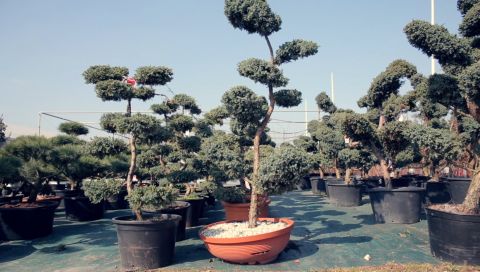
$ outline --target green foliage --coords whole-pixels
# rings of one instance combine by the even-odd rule
[[[459,32],[465,37],[474,37],[478,35],[480,35],[480,2],[478,2],[478,3],[471,7],[465,15],[459,27]]]
[[[185,94],[177,94],[172,98],[171,103],[175,104],[179,106],[184,110],[188,110],[193,114],[200,114],[201,112],[194,98]]]
[[[211,137],[206,139],[202,146],[200,154],[200,159],[204,162],[207,173],[215,178],[235,179],[241,177],[245,171],[244,167],[244,163],[238,138],[231,134],[227,134],[223,132],[217,132]]]
[[[428,56],[435,55],[441,65],[449,64],[460,65],[467,65],[471,63],[471,48],[468,43],[468,42],[456,36],[449,33],[446,27],[439,25],[432,25],[428,22],[418,20],[414,20],[405,26],[404,30],[410,43],[413,46],[419,49]]]
[[[268,36],[273,33],[279,31],[281,27],[281,18],[277,15],[273,13],[265,0],[226,0],[224,13],[234,28],[238,28],[246,31],[251,34],[256,33],[262,36]]]
[[[128,84],[124,82],[116,80],[108,79],[110,80],[101,81],[96,84],[95,88],[97,96],[103,100],[101,101],[118,101],[132,99],[134,96],[133,92],[133,88]]]
[[[293,140],[293,145],[309,153],[311,153],[317,151],[317,144],[311,137],[305,136],[301,136],[298,138]]]
[[[89,198],[92,203],[99,203],[107,198],[112,197],[120,193],[122,187],[124,182],[123,179],[107,178],[103,178],[99,179],[87,179],[82,182],[82,189],[84,192],[85,196]]]
[[[366,146],[374,144],[378,141],[376,135],[375,130],[371,123],[367,119],[364,115],[353,113],[355,114],[350,114],[346,115],[342,123],[341,124],[341,128],[344,134],[353,141],[360,142]]]
[[[199,174],[195,171],[192,169],[186,169],[182,170],[179,170],[173,171],[167,175],[167,180],[175,184],[184,183],[186,183],[197,180],[199,178]]]
[[[468,67],[459,75],[460,87],[462,91],[469,100],[474,101],[478,106],[480,103],[480,62],[478,62]]]
[[[212,109],[204,115],[205,120],[207,120],[210,124],[215,125],[213,124],[223,125],[223,120],[229,117],[229,113],[224,105]]]
[[[285,87],[288,83],[288,79],[284,77],[282,71],[275,65],[267,61],[255,58],[251,58],[246,60],[242,61],[238,64],[238,71],[240,75],[249,78],[255,82],[258,82],[262,84],[267,85],[274,87]]]
[[[383,128],[378,131],[379,138],[384,152],[393,160],[395,159],[397,154],[406,148],[410,143],[410,138],[406,135],[405,131],[409,128],[409,123],[397,121],[387,122]]]
[[[160,104],[155,104],[151,105],[151,110],[156,113],[160,115],[167,115],[172,113],[176,111],[178,106],[178,105],[172,103],[168,103],[168,100],[167,102],[163,102]]]
[[[452,162],[456,160],[460,154],[461,148],[455,136],[447,129],[437,129],[425,126],[415,125],[406,130],[411,140],[421,148],[427,150],[425,159],[431,162],[437,167],[443,159],[448,162]]]
[[[464,107],[465,102],[461,95],[461,92],[456,78],[450,75],[446,74],[435,74],[429,77],[428,82],[427,96],[430,101],[436,102],[448,107],[452,106],[455,107],[460,108]]]
[[[60,124],[58,129],[65,134],[75,136],[84,135],[88,134],[89,131],[87,127],[86,128],[83,124],[76,122],[65,122]]]
[[[173,79],[173,72],[170,68],[162,66],[144,66],[137,69],[134,77],[139,84],[149,85],[153,86],[158,85],[164,85],[169,82]]]
[[[193,132],[198,136],[202,138],[204,138],[209,137],[213,135],[212,124],[211,122],[205,119],[201,119],[196,122],[194,128],[193,127]]]
[[[168,125],[172,130],[178,133],[184,133],[187,131],[191,131],[194,126],[195,125],[193,120],[192,117],[180,114],[176,114],[176,115],[171,116]]]
[[[7,144],[3,149],[5,154],[9,154],[18,158],[23,161],[27,161],[31,159],[45,160],[48,156],[49,152],[52,148],[51,142],[46,138],[42,136],[19,136]]]
[[[0,153],[0,183],[5,183],[12,182],[16,181],[20,179],[19,170],[21,168],[22,164],[21,160],[13,156],[7,155],[1,155]]]
[[[117,131],[117,123],[126,115],[119,113],[106,113],[102,115],[100,121],[100,126],[105,130],[111,133],[116,133]]]
[[[317,95],[315,99],[318,107],[321,111],[331,114],[335,112],[337,109],[336,107],[325,92],[321,92],[321,93]]]
[[[188,137],[183,137],[178,140],[178,144],[180,148],[181,149],[187,152],[191,153],[200,151],[201,143],[201,138],[197,136],[186,136]]]
[[[161,126],[160,121],[151,115],[137,113],[129,117],[125,117],[115,120],[115,126],[117,131],[121,133],[127,134],[128,133],[136,136],[149,135],[153,134],[157,128]]]
[[[274,154],[263,159],[260,166],[259,173],[260,173],[256,188],[260,191],[257,193],[280,194],[294,189],[297,184],[302,180],[302,178],[312,167],[311,161],[308,153],[293,146],[289,145],[284,145],[274,150]]]
[[[86,149],[89,154],[98,158],[102,159],[107,156],[114,156],[125,152],[128,150],[127,146],[125,142],[119,139],[110,137],[94,137],[87,145]]]
[[[317,126],[316,130],[311,132],[312,138],[317,141],[319,151],[322,155],[328,162],[328,164],[322,166],[329,166],[333,165],[333,162],[338,156],[339,151],[345,147],[345,141],[342,132],[334,127],[328,125],[322,122]]]
[[[392,94],[387,100],[383,102],[382,109],[383,109],[382,113],[385,117],[387,122],[397,120],[401,113],[404,113],[412,110],[416,108],[415,101],[415,95],[411,92],[403,96]]]
[[[294,107],[299,105],[302,101],[302,93],[294,89],[283,89],[274,93],[275,100],[277,105],[281,107]]]
[[[315,42],[305,40],[295,39],[295,40],[282,44],[277,50],[275,59],[276,63],[281,64],[296,60],[300,58],[309,57],[307,56],[315,55],[318,51],[318,46]]]
[[[265,114],[267,110],[267,103],[264,97],[256,95],[253,91],[248,88],[244,86],[237,86],[233,87],[222,96],[222,102],[226,110],[230,115],[237,120],[242,123],[255,123],[259,121]]]
[[[216,182],[208,181],[203,181],[198,184],[197,189],[201,192],[206,194],[210,194],[215,195],[218,190],[219,186]]]
[[[168,186],[144,186],[135,188],[131,192],[126,198],[130,205],[133,211],[141,213],[142,210],[155,210],[167,207],[178,198],[178,191],[172,187]]]
[[[83,140],[82,140],[75,136],[69,135],[58,135],[51,138],[50,139],[51,144],[54,146],[65,145],[72,144],[79,145],[84,144],[87,142]]]
[[[247,192],[246,190],[240,187],[226,187],[220,186],[216,192],[215,197],[220,200],[222,200],[228,203],[243,203],[247,202],[246,198]]]
[[[403,83],[402,78],[410,78],[416,74],[416,68],[411,64],[404,60],[395,60],[381,73],[373,80],[369,89],[366,97],[361,99],[359,104],[364,105],[373,108],[381,108],[382,104],[389,98],[391,94],[398,94],[400,88]]]
[[[4,117],[0,115],[0,144],[5,142],[6,141],[6,137],[5,133],[7,126],[4,122],[3,118]]]
[[[101,81],[112,80],[116,80],[121,81],[124,76],[128,76],[128,68],[124,67],[113,67],[106,65],[96,65],[89,68],[83,73],[86,83],[96,84]]]
[[[155,90],[152,88],[144,86],[140,86],[140,87],[135,88],[133,93],[133,97],[141,100],[144,101],[148,100],[154,97],[155,95]]]
[[[480,3],[480,1],[478,0],[458,0],[457,3],[457,7],[458,9],[461,13],[463,15],[467,14],[467,13],[475,4]]]

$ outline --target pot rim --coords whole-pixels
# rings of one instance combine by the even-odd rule
[[[380,187],[372,188],[367,190],[368,193],[387,192],[423,192],[427,191],[423,188],[419,187],[408,186],[410,187],[403,187],[392,189],[388,189],[384,187]]]
[[[435,216],[444,219],[444,220],[457,221],[465,222],[480,223],[480,214],[460,214],[444,211],[433,209],[429,207],[425,207],[425,208],[427,212],[427,219],[431,216]]]
[[[450,182],[454,181],[452,182],[471,182],[472,178],[464,177],[448,177],[447,176],[446,181]]]
[[[157,221],[145,220],[140,221],[134,220],[127,220],[130,219],[134,219],[135,217],[134,215],[120,216],[112,218],[112,222],[117,225],[161,225],[166,223],[167,222],[175,221],[179,222],[180,221],[182,217],[180,215],[170,214],[159,214],[155,216],[161,216],[168,220]],[[150,216],[145,216],[148,217]]]
[[[332,184],[328,183],[328,186],[336,187],[334,186],[343,187],[349,187],[360,188],[364,186],[361,184],[338,184],[334,183]]]
[[[258,221],[272,221],[283,222],[288,225],[284,228],[271,232],[250,236],[245,237],[229,238],[215,238],[207,237],[203,235],[203,231],[214,225],[233,222],[240,222],[235,220],[223,221],[216,222],[205,226],[200,229],[199,234],[200,239],[206,243],[211,244],[227,244],[225,245],[232,244],[230,245],[241,244],[251,242],[264,240],[273,238],[281,236],[291,232],[295,224],[294,220],[287,218],[258,218]]]
[[[1,206],[0,204],[0,211],[17,210],[25,211],[30,210],[44,209],[48,209],[53,207],[57,208],[55,207],[59,204],[58,203],[57,201],[46,201],[48,200],[44,201],[34,202],[37,204],[41,205],[43,206],[35,207],[2,207],[3,203]],[[9,204],[10,203],[5,203],[5,204]],[[23,203],[25,202],[20,202]]]

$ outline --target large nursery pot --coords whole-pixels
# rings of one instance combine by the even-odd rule
[[[347,207],[360,206],[362,199],[362,185],[358,184],[359,185],[349,184],[339,184],[329,183],[328,186],[329,196],[332,201],[338,206]]]
[[[453,177],[451,178],[447,178],[448,184],[448,190],[450,194],[452,203],[461,204],[465,199],[469,187],[471,182],[471,178]]]
[[[58,207],[57,208],[63,209],[65,207],[64,204],[65,191],[66,191],[65,189],[62,189],[58,190],[53,190],[53,192],[54,192],[56,196],[58,196],[62,198],[60,202]]]
[[[153,269],[170,265],[174,260],[175,243],[177,231],[177,226],[182,216],[171,214],[163,214],[161,215],[145,215],[143,221],[136,221],[133,216],[126,216],[116,217],[112,219],[117,228],[117,235],[122,267],[129,271],[134,271],[146,269]],[[154,216],[155,220],[151,220]]]
[[[204,242],[209,252],[216,257],[229,262],[241,264],[265,264],[274,261],[287,245],[294,225],[294,221],[286,218],[259,218],[258,221],[283,222],[287,225],[285,228],[268,233],[251,236],[236,238],[222,238],[204,237],[203,232],[210,227],[219,224],[225,223],[230,221],[223,221],[211,224],[206,226],[200,230],[199,235]]]
[[[339,179],[331,177],[327,177],[326,181],[325,179],[326,189],[326,194],[329,198],[330,197],[329,186],[327,185],[334,184],[343,184],[345,183],[343,179]]]
[[[0,240],[28,240],[46,236],[52,233],[53,229],[54,214],[58,203],[54,202],[44,201],[44,202],[28,204],[29,203],[7,204],[0,206]]]
[[[318,194],[325,193],[326,191],[326,185],[324,180],[318,175],[310,175],[309,179],[310,181],[311,189],[313,194]]]
[[[232,203],[221,201],[224,208],[226,221],[244,221],[248,220],[249,214],[250,203]],[[268,217],[269,213],[268,209],[272,199],[268,198],[263,199],[259,198],[258,205],[257,209],[259,217]]]
[[[426,193],[426,197],[427,203],[436,204],[444,203],[448,203],[451,199],[450,193],[448,192],[447,183],[442,181],[429,181],[425,183]]]
[[[454,214],[427,208],[426,207],[430,242],[430,246],[432,255],[442,260],[457,264],[480,265],[480,215],[464,215]]]
[[[368,190],[374,216],[377,223],[392,223],[409,224],[419,222],[421,213],[421,206],[425,189],[416,187],[407,187],[392,189],[383,188],[379,187]]]
[[[90,221],[97,220],[102,218],[104,214],[105,206],[103,201],[97,204],[93,204],[87,197],[83,196],[75,196],[71,197],[66,197],[64,198],[66,218],[70,220],[79,221]]]
[[[160,213],[165,214],[175,214],[181,216],[181,219],[178,224],[177,231],[176,241],[181,241],[185,239],[186,237],[186,227],[187,219],[191,217],[191,207],[190,203],[183,201],[176,201],[174,204],[167,208],[162,209],[161,208]]]
[[[191,205],[190,208],[191,211],[187,217],[186,222],[186,227],[193,227],[198,225],[199,224],[199,220],[202,216],[204,203],[205,203],[205,200],[203,197],[196,199],[191,199],[181,200],[187,202]]]

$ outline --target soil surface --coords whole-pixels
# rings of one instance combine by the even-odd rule
[[[203,236],[214,238],[236,238],[245,237],[263,234],[276,231],[284,228],[288,225],[282,222],[277,222],[259,221],[256,228],[248,228],[248,222],[237,222],[217,224],[210,227],[202,232]]]

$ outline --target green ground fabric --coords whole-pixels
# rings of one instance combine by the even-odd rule
[[[289,245],[274,263],[254,266],[238,265],[226,263],[211,256],[198,237],[199,227],[187,229],[187,239],[176,244],[175,263],[167,268],[176,269],[242,271],[251,271],[271,270],[280,271],[305,271],[324,268],[381,265],[389,262],[406,263],[440,263],[432,257],[429,250],[427,225],[425,220],[412,225],[390,224],[375,224],[368,197],[364,197],[363,206],[345,208],[337,207],[329,202],[328,198],[315,195],[308,191],[297,191],[274,197],[269,210],[272,217],[289,217],[295,219],[295,225]],[[80,271],[119,271],[120,262],[117,245],[116,230],[110,219],[116,216],[129,214],[129,210],[107,211],[104,219],[90,222],[74,222],[66,220],[63,212],[57,211],[53,235],[30,241],[15,241],[0,243],[0,271],[65,271],[69,272]],[[208,210],[200,222],[204,224],[221,220],[224,216],[221,204]],[[366,261],[363,257],[368,253],[372,260]]]

